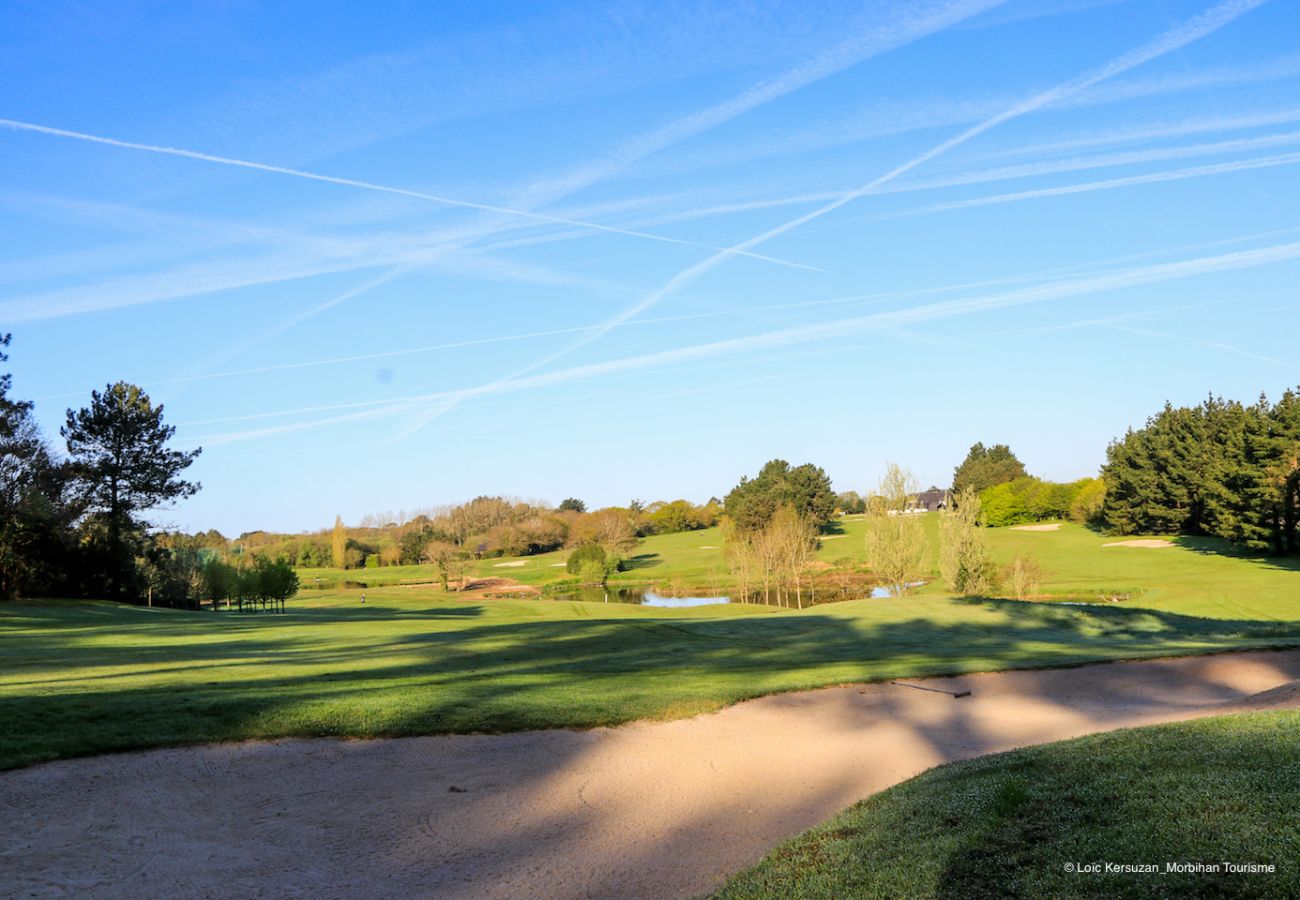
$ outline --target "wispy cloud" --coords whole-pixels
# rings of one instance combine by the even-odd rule
[[[1222,141],[1089,155],[954,172],[943,176],[920,179],[906,179],[879,185],[861,195],[895,195],[1070,173],[1105,168],[1127,167],[1201,156],[1228,155],[1300,144],[1300,130],[1283,133]],[[699,206],[642,217],[635,224],[644,227],[739,214],[760,210],[827,202],[843,196],[843,190],[822,190],[818,191],[773,194],[753,199],[739,199],[708,206]],[[574,238],[576,233],[568,232],[535,237],[509,238],[484,244],[485,249],[496,250]]]
[[[934,204],[858,218],[847,224],[854,224],[869,220],[880,220],[1030,200],[1174,181],[1291,165],[1300,163],[1300,152],[1158,172],[1141,175],[1008,193]]]
[[[724,101],[697,111],[623,143],[601,158],[583,163],[563,174],[534,182],[523,194],[522,201],[531,204],[551,202],[625,170],[631,165],[666,148],[724,125],[737,117],[881,54],[933,34],[1002,4],[1006,0],[959,0],[927,6],[914,6],[900,10],[892,21],[874,23],[812,58],[766,81],[761,82]]]
[[[949,96],[901,101],[882,96],[864,109],[800,128],[782,130],[735,145],[702,147],[693,153],[682,153],[649,168],[655,174],[675,174],[709,168],[730,167],[772,157],[802,155],[885,138],[979,122],[1017,101],[1008,95]],[[1053,110],[1062,111],[1117,106],[1131,102],[1292,79],[1300,75],[1300,52],[1243,65],[1199,68],[1140,79],[1118,79],[1090,87],[1053,104]],[[1222,118],[1224,129],[1256,127],[1245,123],[1247,115]],[[1194,121],[1170,121],[1171,135],[1197,133],[1198,128],[1182,132]],[[1128,139],[1122,129],[1112,133],[1116,143]],[[997,155],[1012,155],[1016,147],[994,150]],[[1201,120],[1205,130],[1214,130],[1209,119]]]
[[[1094,130],[1062,139],[1036,143],[1023,143],[1000,149],[995,155],[1000,158],[1034,156],[1042,156],[1103,146],[1111,146],[1155,140],[1163,141],[1190,135],[1248,130],[1293,123],[1300,120],[1300,107],[1289,107],[1231,115],[1198,116],[1152,121],[1148,118],[1141,125],[1100,131]]]
[[[749,250],[845,206],[918,167],[1007,122],[1057,102],[1201,39],[1263,4],[1267,0],[1225,0],[1191,20],[1165,32],[1152,41],[1084,74],[1024,100],[959,133],[858,187],[842,194],[810,211],[733,245],[730,250]],[[602,323],[598,329],[582,337],[569,348],[547,356],[521,371],[526,372],[548,365],[567,353],[599,339],[620,325],[658,304],[661,300],[697,280],[724,262],[732,254],[716,253],[676,274],[661,287]],[[417,417],[397,434],[398,439],[408,436],[442,413],[440,408]]]
[[[384,247],[373,238],[362,241],[323,241],[317,245],[183,263],[162,271],[103,278],[97,282],[18,295],[0,301],[0,318],[16,323],[51,319],[321,276],[392,266],[385,276],[370,279],[372,289],[418,268],[435,267],[445,272],[496,281],[575,286],[608,291],[613,287],[607,282],[469,251],[455,251],[436,245],[434,249],[412,249],[399,242]],[[356,288],[349,288],[346,297],[335,296],[315,307],[318,313],[356,295]]]
[[[36,133],[114,147],[190,159],[204,162],[427,201],[444,206],[462,208],[531,220],[538,223],[574,227],[606,233],[721,252],[730,255],[733,251],[674,237],[643,232],[534,211],[468,200],[356,179],[346,178],[179,148],[128,141],[16,120],[0,118],[0,128]],[[806,268],[810,267],[745,251],[736,251],[740,255],[778,264]]]
[[[310,407],[260,414],[264,417],[290,417],[347,408],[352,412],[251,430],[226,432],[203,438],[207,444],[227,443],[323,427],[363,418],[380,419],[404,416],[412,411],[478,397],[529,390],[743,354],[752,354],[790,345],[838,339],[847,335],[873,333],[1010,308],[1016,308],[1222,272],[1235,271],[1300,259],[1300,241],[1247,250],[1129,268],[1015,290],[959,298],[865,315],[784,328],[751,335],[694,345],[487,383],[479,386],[407,397],[324,407]]]

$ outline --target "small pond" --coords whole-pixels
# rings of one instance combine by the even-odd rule
[[[671,608],[681,608],[731,603],[731,598],[727,596],[685,596],[679,597],[660,595],[650,588],[629,586],[612,586],[606,587],[594,586],[547,595],[553,599],[574,601],[630,603],[647,606]]]
[[[611,586],[606,587],[594,586],[547,594],[549,599],[572,601],[626,603],[665,608],[683,608],[742,602],[740,598],[728,595],[704,596],[673,596],[657,593],[651,588],[643,586]],[[875,600],[891,597],[891,592],[886,587],[873,587],[868,595]],[[824,592],[820,602],[833,602],[838,600],[853,599],[855,595],[847,596]],[[749,597],[749,602],[760,604],[764,602],[762,592],[754,592]],[[810,594],[806,592],[802,600],[805,606],[815,605]],[[908,586],[920,586],[921,581]],[[856,593],[855,597],[861,597],[863,593]]]

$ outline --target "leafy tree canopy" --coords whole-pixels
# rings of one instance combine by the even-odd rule
[[[1004,443],[986,447],[981,443],[975,443],[970,449],[964,461],[954,470],[953,493],[959,495],[967,488],[972,488],[978,493],[996,485],[1006,483],[1027,475],[1024,465]]]
[[[831,487],[830,479],[822,469],[809,463],[792,468],[786,460],[776,459],[766,463],[755,478],[742,477],[740,482],[725,498],[724,505],[726,513],[741,531],[753,531],[765,527],[782,505],[789,505],[803,518],[820,528],[830,521],[836,507],[836,496]]]

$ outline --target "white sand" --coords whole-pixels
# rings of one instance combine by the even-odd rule
[[[526,566],[527,561],[523,560],[515,561],[494,564],[494,567],[501,568],[512,568]]]
[[[1027,531],[1032,532],[1045,532],[1056,531],[1060,529],[1062,523],[1049,523],[1047,524],[1025,525],[1015,526],[1011,526],[1011,530]]]
[[[1101,545],[1104,547],[1129,547],[1152,548],[1164,548],[1176,546],[1173,542],[1162,539],[1134,539],[1107,543]]]
[[[703,893],[777,844],[868,795],[946,761],[1122,727],[1200,716],[1256,706],[1299,705],[1300,652],[1294,649],[927,680],[927,686],[974,691],[965,699],[886,684],[847,686],[766,697],[695,718],[595,729],[357,741],[321,739],[210,745],[63,761],[0,774],[0,804],[7,826],[0,830],[0,896],[62,895],[131,898],[146,896],[489,897],[680,897]]]

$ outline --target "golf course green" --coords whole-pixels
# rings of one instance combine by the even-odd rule
[[[824,604],[800,611],[745,604],[676,609],[446,593],[433,584],[402,585],[430,574],[409,566],[364,571],[366,604],[359,589],[303,590],[281,615],[172,611],[84,601],[21,601],[0,605],[0,711],[7,725],[0,740],[0,767],[11,768],[63,757],[195,742],[316,735],[367,736],[506,731],[554,727],[585,727],[689,715],[767,693],[904,676],[1070,665],[1096,661],[1300,645],[1295,571],[1265,561],[1218,553],[1214,547],[1183,545],[1160,549],[1103,546],[1108,538],[1067,524],[1055,532],[994,531],[990,539],[998,562],[1031,551],[1042,566],[1044,595],[1128,595],[1123,603],[1084,604],[953,598],[933,582],[907,596]],[[636,566],[618,577],[702,584],[721,567],[720,537],[711,529],[648,539],[637,552]],[[519,560],[483,560],[478,572],[535,584],[565,577],[551,554]],[[826,561],[861,558],[861,522],[850,519],[819,551]]]

